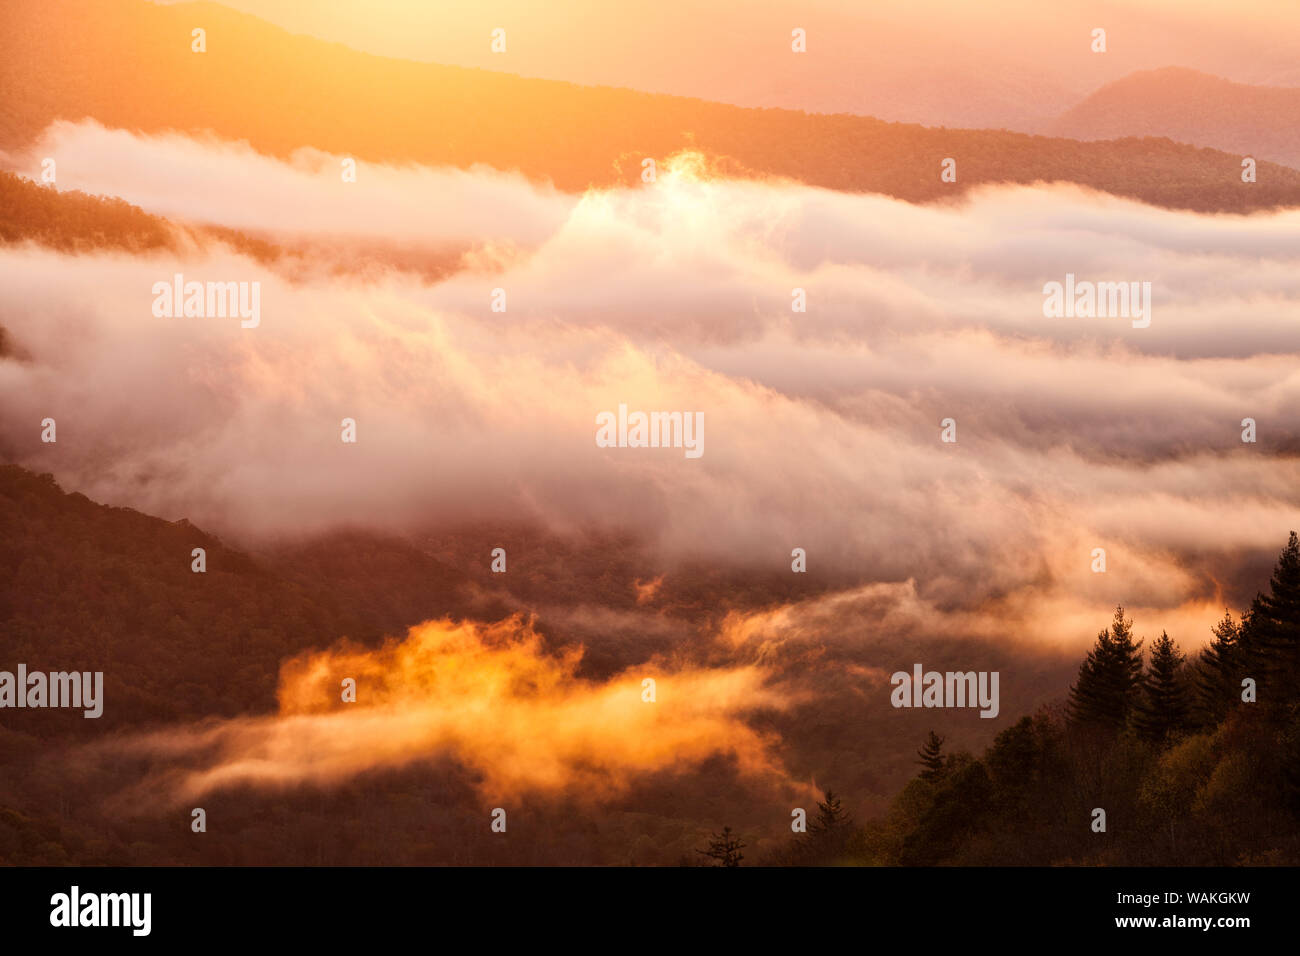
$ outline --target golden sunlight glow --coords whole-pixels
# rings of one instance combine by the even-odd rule
[[[207,766],[167,772],[176,799],[190,799],[224,787],[334,783],[368,769],[398,767],[423,759],[451,756],[477,772],[484,797],[495,800],[529,791],[591,798],[623,790],[641,773],[683,767],[720,753],[734,754],[741,774],[778,779],[783,774],[769,754],[769,741],[741,721],[741,715],[758,707],[780,707],[783,700],[763,687],[764,673],[752,666],[709,669],[642,666],[598,683],[577,676],[581,648],[548,654],[534,625],[514,616],[491,625],[430,620],[375,651],[347,644],[293,658],[282,667],[279,716],[232,720],[215,728],[197,727],[138,738],[129,746],[139,752],[184,759],[201,755]],[[348,677],[356,681],[356,703],[344,703],[341,688]]]

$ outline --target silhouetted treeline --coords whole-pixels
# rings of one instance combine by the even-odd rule
[[[1213,630],[1212,642],[1190,662],[1164,632],[1144,650],[1121,607],[1082,663],[1066,708],[1047,708],[1003,731],[981,757],[966,752],[942,753],[943,739],[932,733],[917,754],[922,770],[900,793],[887,816],[858,827],[825,828],[789,838],[787,849],[761,862],[801,865],[1181,865],[1294,864],[1300,861],[1300,543],[1293,531],[1268,584],[1238,621],[1227,615]]]

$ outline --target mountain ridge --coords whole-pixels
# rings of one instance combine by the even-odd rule
[[[1002,131],[932,128],[847,114],[810,114],[788,110],[743,108],[680,97],[521,78],[508,74],[387,59],[282,30],[250,16],[209,4],[206,9],[207,53],[190,52],[193,9],[153,6],[132,0],[88,4],[83,0],[13,0],[0,15],[0,85],[17,92],[0,106],[0,147],[21,152],[55,119],[95,119],[105,125],[148,133],[178,130],[247,142],[261,153],[286,158],[303,145],[364,161],[515,170],[565,191],[641,183],[642,162],[694,148],[716,159],[719,172],[754,178],[777,177],[835,190],[881,193],[916,203],[953,197],[978,184],[1067,181],[1162,206],[1217,212],[1241,212],[1300,203],[1300,171],[1262,163],[1258,182],[1247,189],[1240,181],[1240,157],[1155,138],[1088,143]],[[941,182],[942,161],[957,159],[957,182]]]
[[[1252,86],[1183,67],[1170,66],[1154,70],[1138,71],[1102,87],[1048,125],[1046,132],[1082,140],[1107,140],[1125,136],[1162,136],[1197,146],[1215,148],[1300,169],[1300,87]]]

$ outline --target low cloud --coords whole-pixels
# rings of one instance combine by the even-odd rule
[[[344,181],[345,158],[303,147],[286,162],[257,153],[247,143],[197,138],[178,133],[144,136],[87,122],[56,121],[24,156],[8,158],[13,171],[35,178],[44,156],[56,159],[58,188],[119,197],[150,212],[173,219],[288,237],[344,238],[426,244],[494,239],[528,246],[543,241],[565,220],[575,199],[528,183],[523,177],[481,168],[470,170],[358,163],[355,182]]]
[[[71,160],[68,174],[169,215],[260,230],[365,238],[381,234],[530,248],[489,274],[470,266],[435,284],[396,269],[369,279],[325,274],[287,279],[223,247],[183,256],[67,256],[29,246],[0,249],[0,322],[23,357],[0,360],[0,452],[96,499],[195,522],[249,543],[347,525],[410,533],[498,521],[534,522],[558,533],[611,528],[639,536],[660,557],[789,574],[791,548],[807,549],[809,575],[838,588],[909,582],[932,616],[983,633],[1014,602],[1031,632],[1086,641],[1120,601],[1189,621],[1183,640],[1200,641],[1223,605],[1248,598],[1231,581],[1243,557],[1275,552],[1300,520],[1300,381],[1293,364],[1300,318],[1300,210],[1240,217],[1168,212],[1066,186],[984,188],[957,204],[925,206],[781,183],[711,180],[686,160],[662,169],[657,184],[564,198],[492,171],[371,170],[373,209],[338,195],[337,156],[280,163],[235,146],[61,124],[49,134]],[[1135,329],[1124,319],[1045,319],[1042,286],[1070,272],[1099,280],[1152,281],[1155,299],[1151,328]],[[671,449],[596,448],[595,415],[622,402],[631,408],[703,412],[708,444],[698,461]],[[154,318],[151,285],[179,271],[188,278],[262,282],[260,328],[216,318]],[[143,175],[142,150],[161,151],[167,176]],[[42,418],[58,419],[58,444],[39,442]],[[357,444],[340,442],[341,419],[357,420]],[[941,420],[957,420],[957,443],[939,441]],[[1258,422],[1258,444],[1239,440],[1246,417]],[[1092,549],[1107,549],[1107,573],[1092,573]],[[794,287],[806,289],[808,311],[790,311]],[[493,289],[506,290],[507,311],[491,310]]]
[[[547,654],[533,625],[517,617],[491,624],[431,620],[375,650],[345,644],[291,659],[282,666],[278,715],[235,719],[132,736],[88,749],[93,758],[147,761],[147,777],[126,799],[183,803],[231,788],[277,789],[309,784],[329,787],[370,770],[397,768],[448,757],[472,770],[483,798],[497,800],[534,792],[597,800],[625,791],[645,774],[686,769],[720,753],[734,759],[738,772],[762,785],[784,785],[783,771],[770,752],[772,742],[740,719],[753,709],[784,707],[784,698],[764,686],[764,671],[750,665],[710,668],[648,663],[599,683],[577,677],[580,647]],[[342,701],[343,679],[355,680],[356,702]],[[654,681],[654,701],[645,700],[647,679]]]

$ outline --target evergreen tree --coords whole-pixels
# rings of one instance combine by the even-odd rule
[[[824,803],[819,801],[817,819],[810,825],[813,833],[832,833],[846,829],[851,821],[849,816],[842,806],[840,799],[831,790],[826,790]]]
[[[1196,709],[1196,722],[1203,727],[1217,726],[1225,717],[1231,705],[1240,700],[1240,682],[1245,673],[1244,661],[1244,649],[1241,644],[1242,625],[1235,622],[1226,610],[1224,618],[1212,628],[1213,639],[1201,653],[1195,681]]]
[[[918,761],[925,769],[920,773],[921,778],[930,781],[934,781],[942,775],[944,766],[944,758],[940,752],[945,738],[938,736],[932,729],[923,745],[917,752]]]
[[[1190,710],[1189,692],[1183,671],[1185,657],[1165,631],[1153,644],[1142,697],[1135,714],[1135,723],[1140,735],[1153,742],[1162,743],[1176,733],[1187,728]]]
[[[727,825],[720,834],[715,834],[711,839],[707,850],[695,851],[718,862],[714,865],[724,867],[738,867],[744,858],[741,851],[746,845],[733,835],[731,829]]]
[[[985,764],[979,760],[956,760],[942,782],[932,805],[925,809],[915,828],[905,835],[898,857],[901,866],[933,866],[952,861],[953,857],[972,836],[984,830],[987,825],[994,802],[993,788]]]
[[[1076,684],[1070,689],[1070,716],[1076,723],[1096,726],[1115,731],[1123,730],[1138,700],[1142,679],[1141,641],[1134,642],[1132,634],[1132,620],[1124,618],[1123,607],[1116,608],[1113,624],[1099,633],[1096,644],[1081,666]]]
[[[1297,683],[1300,678],[1300,544],[1296,532],[1292,531],[1273,573],[1268,594],[1259,593],[1252,604],[1248,622],[1242,629],[1241,642],[1245,655],[1245,666],[1258,672],[1242,675],[1255,677],[1260,688],[1261,700],[1280,712],[1295,699]]]

